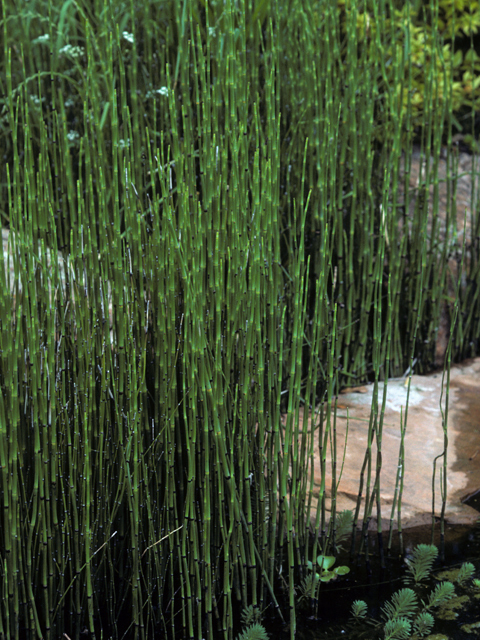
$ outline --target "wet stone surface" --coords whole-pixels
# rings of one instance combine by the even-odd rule
[[[469,505],[476,503],[470,499],[480,488],[480,357],[451,367],[447,430],[448,436],[446,521],[450,524],[474,524],[479,517],[479,511]],[[401,520],[403,529],[432,523],[432,480],[434,459],[442,454],[444,447],[444,438],[440,400],[442,392],[442,373],[435,373],[425,376],[413,375],[411,379],[405,439],[405,461],[403,471],[403,490]],[[359,481],[367,447],[369,421],[372,410],[373,384],[355,389],[350,389],[338,397],[336,426],[337,436],[337,464],[339,470],[344,452],[348,412],[348,434],[343,472],[337,491],[337,511],[356,508],[359,489]],[[401,416],[404,420],[407,397],[406,378],[388,380],[386,405],[383,424],[381,487],[382,527],[389,528],[396,481],[401,435]],[[442,504],[439,473],[444,459],[438,458],[435,482],[435,516],[440,516]],[[322,478],[316,445],[314,497],[318,498]],[[331,506],[331,459],[327,455],[327,473],[326,477],[327,507]],[[375,439],[372,446],[372,489],[375,476],[377,444]],[[384,385],[379,383],[378,410],[380,413]],[[446,377],[443,383],[442,407],[445,411]],[[376,527],[376,507],[369,528]],[[363,517],[364,499],[366,490],[364,485],[360,521]],[[398,514],[395,510],[394,529],[397,525]]]

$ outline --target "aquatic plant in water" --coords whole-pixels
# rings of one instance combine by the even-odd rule
[[[268,640],[268,635],[264,627],[261,623],[262,613],[259,609],[250,605],[242,611],[241,618],[242,623],[245,628],[242,632],[235,640]]]
[[[237,640],[268,640],[268,635],[265,629],[262,625],[257,623],[246,628],[237,638]]]
[[[335,563],[336,559],[334,556],[327,556],[319,555],[317,558],[317,566],[314,570],[313,564],[309,560],[307,563],[308,568],[313,572],[315,571],[314,576],[315,582],[321,581],[326,582],[333,580],[338,576],[348,574],[351,569],[347,566],[340,566],[333,569],[332,568]],[[319,569],[321,573],[317,573]]]
[[[432,631],[435,621],[434,615],[437,610],[455,596],[455,586],[450,580],[443,580],[427,593],[423,584],[432,577],[432,565],[438,554],[438,549],[433,545],[420,544],[415,548],[412,558],[407,561],[408,567],[404,582],[413,582],[414,587],[401,589],[394,593],[381,609],[381,620],[368,619],[368,606],[363,600],[356,600],[352,605],[351,614],[352,618],[349,628],[349,634],[360,634],[360,637],[372,637],[372,631],[386,640],[405,640],[409,638],[419,639],[427,635]],[[460,586],[473,576],[474,568],[471,563],[464,563],[456,574],[456,581]]]

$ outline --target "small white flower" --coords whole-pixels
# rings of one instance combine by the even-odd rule
[[[216,31],[214,27],[209,27],[208,31],[208,35],[211,37],[215,37],[216,35]]]
[[[129,137],[126,141],[122,139],[118,141],[118,146],[120,149],[124,149],[125,148],[130,147],[130,141]]]
[[[45,34],[40,36],[33,41],[33,43],[45,43],[49,41],[49,34]]]
[[[62,55],[67,55],[74,58],[82,56],[84,53],[84,48],[79,46],[72,46],[71,44],[67,44],[59,50],[59,54]]]
[[[134,35],[126,31],[123,31],[122,33],[122,37],[130,43],[133,44],[134,42]]]
[[[168,92],[169,92],[167,87],[162,87],[159,89],[153,90],[149,90],[144,96],[148,99],[155,97],[158,95],[164,96],[168,96]]]
[[[80,136],[78,132],[74,130],[70,130],[67,134],[67,138],[69,141],[70,142],[75,142]]]

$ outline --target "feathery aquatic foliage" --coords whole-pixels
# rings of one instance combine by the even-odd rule
[[[405,561],[407,565],[407,574],[405,577],[405,582],[414,582],[415,584],[419,584],[429,578],[433,564],[438,555],[438,548],[434,545],[424,544],[420,544],[414,548],[412,558],[407,558]]]
[[[398,617],[389,620],[385,623],[384,632],[384,636],[385,640],[406,640],[410,638],[411,622],[406,618]]]
[[[336,525],[335,536],[335,543],[338,551],[342,549],[340,543],[350,536],[352,532],[353,518],[353,512],[350,510],[344,510],[336,516],[335,527]]]
[[[362,619],[366,617],[368,610],[368,608],[365,602],[360,600],[357,600],[353,602],[352,607],[352,616],[357,619]]]
[[[414,632],[418,637],[422,637],[429,634],[433,628],[434,622],[434,618],[430,613],[426,611],[422,611],[415,619],[413,624],[413,628]]]
[[[428,602],[426,606],[427,609],[432,609],[438,607],[445,602],[452,598],[455,594],[455,587],[450,581],[444,581],[438,584],[437,584],[433,591],[429,594],[428,598]]]
[[[461,566],[456,578],[456,582],[459,584],[463,584],[469,580],[473,575],[475,571],[475,566],[469,562],[465,562]]]
[[[394,593],[390,601],[386,603],[382,609],[382,614],[386,620],[392,620],[396,618],[411,618],[416,612],[418,606],[417,599],[415,592],[408,588],[404,588]]]
[[[434,624],[433,610],[449,600],[455,595],[454,585],[448,581],[441,581],[429,592],[426,602],[422,591],[423,587],[418,579],[414,584],[414,588],[405,588],[395,592],[391,598],[381,609],[381,622],[367,617],[367,606],[364,601],[358,600],[353,603],[351,611],[352,621],[349,627],[352,637],[358,635],[360,629],[375,629],[383,632],[384,637],[392,640],[412,637],[411,633],[418,638],[428,635],[432,629]],[[426,549],[431,545],[418,545],[414,551],[410,570],[419,570],[414,574],[418,576],[422,573],[415,564],[423,567],[422,571],[426,570],[425,557],[433,555],[431,549]]]
[[[243,631],[237,638],[237,640],[268,640],[268,635],[264,627],[260,624],[257,623],[250,626]]]
[[[258,607],[254,607],[253,605],[249,605],[242,611],[241,616],[242,625],[246,627],[255,624],[260,623],[262,618],[262,613]]]

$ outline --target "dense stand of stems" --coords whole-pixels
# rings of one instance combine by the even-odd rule
[[[334,548],[337,485],[343,462],[337,461],[336,396],[341,386],[374,382],[374,397],[354,526],[362,526],[365,541],[370,519],[376,514],[381,538],[382,428],[386,397],[378,398],[378,381],[431,367],[454,239],[437,240],[436,210],[431,220],[425,195],[431,183],[438,206],[437,162],[445,129],[452,138],[448,94],[439,109],[432,56],[425,63],[425,105],[422,151],[427,163],[419,192],[409,193],[408,166],[413,139],[410,102],[401,101],[396,88],[408,82],[408,37],[399,49],[394,26],[382,20],[394,10],[390,0],[373,4],[379,28],[363,47],[356,0],[343,14],[333,3],[236,2],[64,2],[31,0],[23,13],[16,15],[10,0],[3,0],[3,62],[1,132],[7,159],[0,184],[2,222],[10,228],[6,272],[0,268],[0,634],[3,638],[68,636],[76,639],[85,626],[93,637],[149,637],[234,638],[240,610],[251,606],[289,623],[292,638],[296,628],[297,587],[310,561]],[[472,243],[468,259],[461,262],[448,358],[471,354],[478,340],[480,268]],[[391,519],[400,522],[404,439],[408,436],[406,407],[402,417],[398,483]],[[313,463],[319,455],[322,476],[318,504],[313,498]],[[326,509],[327,481],[332,485],[332,511]],[[416,197],[415,216],[408,215],[410,198]],[[446,434],[442,483],[446,492]],[[322,591],[311,582],[312,603]],[[396,199],[402,179],[406,202]],[[408,171],[398,174],[402,152]],[[479,224],[472,214],[472,239]],[[446,225],[455,205],[454,188]]]

